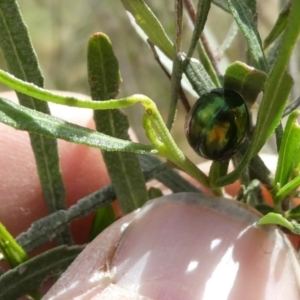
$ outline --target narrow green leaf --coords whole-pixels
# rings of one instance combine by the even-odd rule
[[[283,134],[283,129],[281,121],[277,127],[276,126],[275,132],[276,144],[277,152],[281,151],[280,150]],[[282,118],[284,117],[284,113],[283,112]],[[286,111],[285,109],[284,112]]]
[[[237,23],[241,30],[247,42],[249,50],[254,62],[255,67],[260,70],[266,72],[268,68],[266,62],[263,51],[259,34],[256,28],[253,18],[249,9],[244,1],[234,0],[226,0],[230,11],[233,17]]]
[[[209,171],[209,179],[211,183],[212,187],[213,185],[213,184],[216,180],[218,178],[226,175],[228,170],[229,160],[222,162],[217,161],[213,161]]]
[[[169,58],[172,58],[174,54],[174,50],[173,45],[171,41],[164,30],[161,24],[149,7],[146,4],[143,0],[121,0],[124,7],[134,18],[136,22],[150,39],[152,43],[159,47]]]
[[[269,213],[274,211],[274,207],[271,206],[263,203],[259,203],[261,204],[255,205],[255,209],[261,213],[261,214],[265,215]]]
[[[154,175],[155,178],[167,187],[173,191],[173,193],[186,192],[196,192],[200,193],[202,192],[188,181],[179,175],[176,171],[169,167],[168,167],[160,173]],[[141,164],[143,169],[156,168],[156,166],[165,165],[157,158],[151,155],[139,155],[140,162]]]
[[[115,216],[114,211],[112,205],[107,205],[97,210],[96,214],[94,217],[92,227],[89,236],[90,240],[92,240],[101,232],[115,221]]]
[[[294,82],[290,75],[285,72],[285,70],[282,70],[282,74],[274,73],[273,68],[265,85],[264,93],[263,97],[258,113],[256,126],[253,138],[253,142],[252,146],[254,150],[253,152],[257,153],[263,146],[266,141],[271,135],[279,124],[281,120],[282,115],[286,105],[287,99]]]
[[[216,87],[215,85],[201,63],[196,59],[192,58],[190,59],[186,58],[184,65],[185,74],[190,82],[192,86],[199,96],[203,95],[203,94],[207,93]]]
[[[230,13],[230,11],[227,4],[227,0],[212,0],[211,2],[215,5],[217,6],[226,12]],[[256,12],[256,0],[244,0],[245,3],[254,15]]]
[[[279,189],[275,196],[275,204],[277,204],[281,202],[285,197],[290,196],[297,190],[300,185],[300,175],[293,179],[285,185]]]
[[[183,19],[183,4],[182,0],[175,0],[175,5],[174,3],[175,11],[175,23],[174,42],[174,53],[176,54],[181,51],[182,37]]]
[[[35,98],[45,101],[62,105],[81,108],[86,108],[96,110],[102,110],[119,108],[123,108],[128,107],[140,103],[144,106],[150,107],[149,106],[156,108],[155,103],[148,97],[144,95],[140,94],[135,94],[124,98],[118,99],[109,99],[105,101],[96,102],[89,99],[82,99],[75,97],[71,96],[67,96],[41,88],[31,83],[26,82],[21,80],[10,74],[0,69],[0,82],[6,86],[25,95],[29,95]]]
[[[258,225],[273,224],[280,225],[291,230],[293,228],[289,221],[286,219],[280,214],[271,212],[272,213],[269,213],[260,219],[257,224]]]
[[[3,255],[6,261],[7,261],[11,268],[13,268],[26,261],[28,258],[27,254],[22,248],[15,240],[11,234],[5,228],[1,222],[0,225],[0,251]]]
[[[268,50],[267,55],[267,63],[270,69],[274,66],[275,63],[278,56],[279,49],[281,45],[282,41],[282,35],[277,39],[276,39],[274,43],[272,45],[270,49]]]
[[[174,58],[173,62],[171,80],[171,94],[168,112],[168,116],[166,124],[167,128],[171,131],[173,124],[175,120],[179,93],[181,86],[181,82],[183,70],[183,63],[184,57],[181,53],[177,53],[177,54]]]
[[[108,185],[100,190],[93,193],[81,199],[67,210],[61,210],[51,214],[34,222],[28,230],[19,235],[16,239],[19,244],[28,252],[30,252],[40,246],[52,240],[57,235],[66,227],[68,223],[75,219],[81,218],[90,214],[100,208],[104,206],[109,204],[116,199],[116,196],[112,185]]]
[[[37,58],[30,41],[26,26],[23,21],[16,1],[10,0],[0,1],[0,46],[3,52],[9,71],[18,78],[35,84],[41,87],[43,86],[43,78],[39,68]],[[34,152],[45,201],[49,212],[65,208],[65,191],[60,171],[57,144],[56,140],[45,137],[40,135],[30,134],[31,144]],[[19,99],[21,104],[28,107],[45,113],[49,113],[48,104],[24,95],[18,94]],[[64,241],[70,243],[72,238],[66,230]]]
[[[251,12],[252,16],[255,16],[257,13],[257,0],[245,0],[245,2],[247,6]]]
[[[257,196],[261,194],[261,188],[259,180],[255,179],[249,182],[249,179],[248,180],[248,184],[245,189],[243,195],[243,201],[250,206],[254,207],[258,204],[260,204],[260,197]]]
[[[108,185],[100,190],[93,193],[81,199],[67,210],[61,210],[51,214],[33,223],[29,229],[18,236],[16,240],[28,253],[40,246],[52,240],[56,235],[60,233],[69,222],[75,219],[81,218],[90,214],[98,209],[111,203],[116,199],[116,195],[112,185]],[[168,177],[170,177],[169,181],[173,179],[173,184],[177,192],[186,191],[201,192],[187,181],[182,178],[173,170],[166,170],[166,164],[159,163],[154,165],[149,165],[148,162],[145,166],[143,163],[143,168],[146,169],[143,173],[146,181],[152,180],[154,176],[160,176],[161,171],[162,173],[163,179],[168,180]],[[151,156],[151,161],[160,162],[157,158]],[[167,183],[166,186],[171,188]]]
[[[300,148],[298,148],[298,152],[296,156],[295,157],[295,158],[292,171],[291,176],[291,178],[293,178],[299,175],[300,173],[300,154],[299,152]],[[298,134],[298,131],[297,132]]]
[[[0,33],[1,37],[0,41],[0,45],[9,70],[15,76],[25,81],[31,82],[41,87],[43,86],[43,78],[39,68],[37,58],[31,43],[27,28],[23,20],[16,1],[12,0],[2,0],[0,3]],[[32,103],[34,102],[32,98],[22,98],[23,103],[24,101],[29,106],[40,105],[40,103]],[[38,108],[48,111],[48,107],[43,104],[44,106],[38,106]]]
[[[172,127],[174,123],[176,116],[177,107],[178,99],[180,94],[181,86],[181,82],[183,70],[183,63],[184,57],[181,52],[182,39],[183,21],[183,0],[175,0],[175,20],[174,43],[174,53],[173,60],[171,78],[170,76],[171,84],[171,89],[169,105],[168,114],[166,125],[170,132],[172,131]],[[152,48],[155,49],[155,47]]]
[[[119,203],[123,212],[128,213],[142,206],[148,199],[147,191],[139,162],[137,156],[132,153],[123,153],[119,152],[111,153],[103,151],[103,155],[108,171],[111,180],[114,186]],[[107,36],[103,34],[96,34],[90,38],[88,49],[88,74],[92,99],[104,100],[109,99],[117,95],[120,81],[118,61],[114,54],[111,44]],[[125,140],[129,139],[128,131],[129,125],[127,118],[120,110],[94,111],[94,118],[96,125],[98,131],[107,135]]]
[[[256,176],[256,177],[260,182],[265,184],[269,186],[271,185],[271,178],[273,178],[273,177],[270,171],[263,161],[260,157],[259,155],[256,155],[250,160],[249,165],[250,169]]]
[[[275,175],[275,184],[281,187],[288,183],[290,178],[295,159],[296,156],[299,156],[300,142],[300,128],[298,124],[297,119],[300,114],[300,111],[295,111],[290,114],[284,132],[281,144],[278,161],[277,167]]]
[[[271,44],[281,35],[285,28],[287,24],[287,20],[290,12],[291,1],[287,2],[285,7],[282,10],[279,15],[275,24],[270,32],[264,41],[264,47],[265,49]]]
[[[226,0],[212,0],[211,2],[215,5],[217,6],[226,12],[228,12],[229,14],[230,11],[227,4]]]
[[[46,216],[46,217],[42,218],[31,224],[30,228],[26,231],[17,236],[16,241],[22,246],[25,251],[29,253],[33,250],[40,246],[49,242],[56,238],[67,227],[70,222],[68,211],[63,210],[59,210],[55,212]]]
[[[153,187],[150,187],[148,191],[149,199],[153,199],[163,196],[163,194],[161,190],[157,188]]]
[[[284,218],[281,214],[270,212],[259,220],[257,224],[258,225],[260,225],[273,224],[282,226],[288,229],[292,232],[296,234],[300,234],[300,225],[295,223],[293,223]]]
[[[221,88],[220,78],[218,76],[218,72],[215,67],[215,66],[211,61],[205,49],[201,40],[199,40],[199,42],[197,45],[197,51],[199,55],[200,60],[203,66],[207,73],[210,77],[212,81],[216,87]]]
[[[294,100],[286,107],[284,111],[283,116],[284,117],[290,114],[293,110],[297,109],[300,105],[300,96],[299,96]]]
[[[265,83],[267,79],[267,74],[261,71],[249,66],[244,63],[238,61],[231,64],[226,70],[224,77],[224,88],[231,89],[236,91],[240,93],[249,107],[251,107],[256,100],[258,95],[263,89]]]
[[[187,57],[190,58],[192,57],[199,39],[200,35],[202,32],[206,23],[208,14],[210,9],[211,1],[209,0],[201,0],[199,1],[198,1],[196,18],[195,25],[188,52],[187,53]]]
[[[232,43],[237,36],[239,31],[239,28],[235,21],[233,21],[224,38],[220,46],[219,47],[219,51],[221,51],[224,53],[229,49],[231,48],[232,44]]]
[[[56,138],[79,144],[87,145],[96,148],[98,148],[109,151],[123,151],[139,153],[158,153],[152,146],[144,145],[125,140],[117,139],[95,131],[65,121],[37,111],[32,110],[14,103],[8,100],[0,98],[0,122],[6,124],[19,130],[23,130],[46,136],[53,138]]]
[[[297,206],[290,210],[285,213],[285,217],[288,219],[292,219],[295,220],[300,221],[300,205],[297,205]]]
[[[25,262],[17,267],[8,271],[0,277],[0,299],[5,300],[19,299],[22,296],[38,289],[44,280],[53,275],[57,275],[63,272],[79,254],[83,248],[81,247],[73,247],[59,246],[59,247],[49,250]]]
[[[268,186],[271,186],[271,177],[273,180],[273,177],[270,171],[263,161],[259,156],[260,155],[256,155],[250,160],[249,164],[249,168],[252,172],[252,176]],[[240,145],[239,152],[244,156],[250,147],[250,142],[247,138],[241,146]]]
[[[146,180],[148,182],[151,177],[151,179],[155,178],[167,170],[168,170],[168,166],[166,162],[165,163],[151,164],[147,164],[147,167],[144,167],[144,165],[142,162],[141,165],[144,171],[143,172],[145,178],[145,182]],[[142,156],[141,154],[140,156]]]
[[[88,47],[88,54],[89,72],[89,84],[91,89],[97,89],[97,99],[101,100],[114,99],[118,95],[119,91],[119,87],[121,80],[118,61],[113,51],[111,43],[108,37],[103,33],[96,33],[90,37]]]

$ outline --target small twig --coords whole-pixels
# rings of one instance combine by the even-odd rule
[[[218,64],[209,44],[205,34],[202,32],[199,38],[200,38],[206,53],[210,60],[213,67],[215,71],[218,75],[221,75],[220,71],[218,67]],[[192,22],[195,26],[196,20],[196,12],[192,2],[190,1],[192,0],[183,0],[184,2],[185,7]]]
[[[182,38],[182,29],[183,9],[182,0],[175,0],[175,31],[174,42],[175,40],[174,48],[174,52],[172,69],[171,80],[171,86],[170,99],[168,113],[168,117],[166,123],[167,128],[171,131],[172,127],[174,123],[177,109],[178,97],[181,84],[182,75],[183,71],[182,64],[182,57],[180,54]]]
[[[149,45],[149,46],[152,51],[154,58],[169,80],[171,80],[171,76],[170,74],[161,61],[159,57],[154,44],[148,39],[147,41]],[[191,107],[187,98],[182,88],[182,86],[180,86],[179,93],[179,97],[182,104],[187,113],[190,111]]]
[[[184,2],[185,7],[189,15],[191,20],[192,20],[193,24],[195,24],[196,18],[196,13],[193,5],[191,1],[189,0],[183,0]]]
[[[217,75],[221,75],[221,73],[218,67],[218,63],[212,51],[208,41],[204,32],[202,32],[200,38],[202,42],[204,48],[210,60],[212,65],[213,65],[214,69],[217,74]]]
[[[286,107],[284,111],[283,116],[284,117],[290,114],[293,110],[297,109],[300,105],[300,96],[295,100],[292,103]]]
[[[182,33],[182,25],[183,13],[183,9],[182,0],[176,0],[175,3],[175,11],[176,15],[175,24],[175,38],[174,36],[175,44],[174,43],[175,50],[175,55],[177,55],[177,53],[181,51]]]

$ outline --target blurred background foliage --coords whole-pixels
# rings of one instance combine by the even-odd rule
[[[119,60],[120,68],[123,81],[120,91],[120,96],[125,96],[136,93],[142,93],[155,100],[164,117],[166,115],[167,103],[170,96],[170,82],[155,61],[151,52],[148,47],[137,35],[132,27],[120,0],[87,0],[83,1],[67,0],[19,0],[20,9],[27,24],[45,79],[45,87],[49,89],[64,90],[89,94],[87,78],[86,53],[88,39],[93,33],[101,31],[107,34],[111,39],[116,55]],[[246,53],[246,44],[241,34],[237,34],[230,49],[222,53],[219,48],[223,41],[233,21],[231,17],[216,6],[212,5],[205,31],[209,42],[216,56],[220,58],[220,65],[222,73],[230,62],[237,60],[245,61]],[[275,22],[280,10],[280,0],[258,1],[258,27],[263,39],[268,33]],[[161,21],[170,37],[173,38],[174,19],[173,21],[174,1],[148,0],[148,4]],[[176,140],[181,146],[186,148],[186,153],[196,162],[201,159],[194,155],[185,142],[183,130],[184,117],[186,113],[180,105],[173,133]],[[143,110],[140,106],[135,106],[126,110],[131,124],[134,128],[140,140],[145,142],[141,121]],[[190,35],[190,23],[186,17],[184,23],[184,33],[183,51],[187,49]],[[5,65],[2,57],[1,66]],[[197,100],[190,98],[191,102]]]

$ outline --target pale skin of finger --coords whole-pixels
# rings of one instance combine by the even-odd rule
[[[31,148],[29,138],[27,132],[19,131],[0,123],[0,178],[1,182],[0,189],[1,198],[0,203],[0,220],[14,236],[16,236],[30,227],[31,223],[48,214],[44,201],[33,154]],[[67,207],[77,202],[81,198],[95,191],[108,184],[110,181],[99,149],[73,144],[60,140],[59,139],[58,144],[61,161],[61,168],[66,190]],[[82,126],[93,128],[92,115],[92,110],[80,109],[51,104],[50,108],[53,115]],[[88,242],[88,234],[91,226],[92,216],[81,219],[72,223],[72,231],[74,234],[75,242],[80,244]],[[0,93],[1,97],[17,101],[16,96],[14,92]],[[88,98],[87,96],[79,94],[75,94],[77,97]]]
[[[132,216],[121,219],[100,235],[85,249],[43,299],[47,300],[70,299],[76,297],[80,299],[105,299],[103,295],[109,299],[170,299],[174,300],[223,299],[238,300],[267,299],[299,299],[300,293],[299,261],[285,236],[276,227],[258,227],[254,225],[258,218],[257,212],[249,211],[242,205],[218,198],[211,198],[192,193],[172,195],[150,202],[137,213],[127,226]],[[118,297],[126,290],[127,298]],[[127,225],[126,230],[122,234],[121,227]]]
[[[132,213],[115,222],[113,226],[111,226],[101,233],[95,240],[96,242],[90,243],[86,249],[89,260],[85,254],[81,255],[76,259],[77,263],[70,266],[67,272],[64,273],[59,281],[52,289],[52,292],[42,299],[52,299],[54,294],[54,299],[73,299],[79,296],[81,300],[94,299],[98,299],[101,295],[101,299],[119,300],[124,299],[136,300],[141,299],[147,299],[135,293],[130,292],[126,289],[119,287],[113,283],[109,269],[108,260],[109,257],[113,256],[116,249],[116,245],[125,228],[132,219],[136,213]]]

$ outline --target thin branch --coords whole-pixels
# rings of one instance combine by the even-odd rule
[[[182,27],[183,13],[183,9],[182,0],[176,0],[175,3],[175,11],[176,15],[175,24],[175,36],[174,38],[175,42],[174,46],[175,48],[175,55],[177,55],[177,53],[181,51],[182,33]]]
[[[170,74],[161,61],[157,52],[154,44],[148,39],[147,41],[153,53],[154,58],[157,62],[160,67],[169,80],[171,80],[171,76]],[[191,107],[187,98],[182,88],[182,86],[180,86],[179,93],[179,97],[182,104],[187,113],[190,111]]]
[[[213,67],[215,71],[218,75],[221,75],[220,71],[218,67],[218,63],[215,58],[212,50],[209,44],[205,34],[202,32],[199,38],[200,38],[206,53],[210,60]],[[192,2],[190,1],[192,0],[182,0],[184,1],[184,5],[193,24],[195,25],[196,21],[196,12]]]
[[[290,114],[293,110],[297,109],[300,105],[300,96],[295,100],[292,103],[286,107],[284,111],[283,116],[284,117]]]

